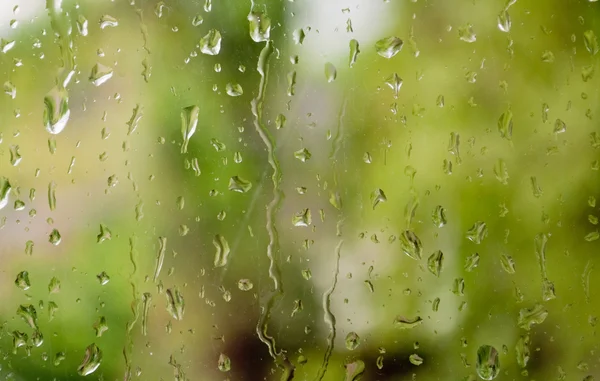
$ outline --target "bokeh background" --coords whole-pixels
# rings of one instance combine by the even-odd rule
[[[477,349],[488,344],[498,350],[499,379],[590,379],[599,375],[597,321],[600,310],[597,276],[600,149],[598,56],[599,2],[583,0],[453,1],[438,0],[134,1],[4,0],[0,6],[0,79],[5,93],[0,98],[0,342],[2,378],[16,380],[79,380],[87,349],[98,348],[103,359],[88,379],[161,380],[350,380],[477,379]],[[197,105],[197,125],[183,154],[182,111]],[[390,37],[402,39],[402,49],[389,59],[378,53],[378,40]],[[203,39],[213,28],[222,36],[218,55],[203,54]],[[45,112],[64,119],[69,119],[61,133],[51,134],[45,127]],[[97,63],[106,81],[98,86]],[[420,320],[412,329],[401,322]],[[251,34],[257,22],[263,33]]]

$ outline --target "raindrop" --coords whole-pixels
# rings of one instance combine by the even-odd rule
[[[111,240],[112,236],[112,234],[110,230],[106,225],[102,224],[100,224],[100,231],[98,235],[97,236],[97,243],[101,243],[105,241],[106,240]]]
[[[545,50],[542,54],[541,58],[542,62],[548,63],[552,63],[555,61],[555,57],[553,52],[549,50]]]
[[[486,223],[482,221],[478,221],[466,232],[466,238],[475,243],[476,244],[480,244],[487,235],[488,231]]]
[[[393,73],[392,75],[385,80],[385,84],[391,89],[392,89],[394,98],[397,99],[398,97],[399,92],[403,84],[403,80],[399,77],[397,73]]]
[[[479,266],[480,257],[478,253],[474,253],[466,258],[465,265],[464,267],[465,271],[470,272]]]
[[[349,67],[352,68],[356,62],[358,57],[358,55],[360,52],[360,47],[359,43],[356,39],[352,39],[349,43],[349,50],[350,48],[349,57]]]
[[[334,82],[337,77],[337,71],[335,67],[332,63],[328,62],[325,65],[324,70],[325,76],[328,83]]]
[[[53,181],[51,181],[48,186],[48,197],[49,207],[51,211],[54,211],[56,207],[56,183]]]
[[[109,80],[113,75],[113,69],[107,66],[103,65],[97,62],[93,67],[89,78],[90,82],[95,86],[99,86],[103,84]]]
[[[502,254],[501,259],[501,265],[504,270],[505,271],[509,274],[514,274],[515,272],[515,264],[514,259],[510,256],[506,254]]]
[[[14,47],[15,43],[14,39],[13,41],[7,40],[3,38],[0,38],[0,51],[1,49],[2,53],[6,53]]]
[[[446,213],[444,208],[440,205],[437,205],[432,214],[432,220],[435,226],[439,228],[443,227],[447,222]]]
[[[257,42],[268,41],[270,37],[271,21],[269,17],[265,13],[251,9],[250,13],[248,14],[247,18],[249,22],[249,30],[250,36],[253,41]]]
[[[85,349],[85,354],[81,364],[79,365],[78,370],[78,374],[82,376],[86,376],[92,373],[99,367],[102,360],[103,355],[101,349],[95,344],[93,343]]]
[[[241,193],[245,193],[249,191],[252,187],[252,183],[238,176],[234,176],[230,178],[228,189],[235,192]]]
[[[47,131],[52,134],[59,134],[66,126],[69,119],[70,113],[68,101],[68,94],[65,88],[56,86],[45,96],[44,101],[45,106],[43,116],[44,125]]]
[[[101,16],[99,23],[101,29],[104,29],[108,27],[114,27],[118,26],[118,20],[112,16],[106,14],[106,15]]]
[[[183,138],[183,142],[181,148],[181,153],[187,153],[188,149],[189,142],[191,138],[194,134],[196,130],[200,111],[198,106],[189,106],[182,109],[181,114],[181,131]]]
[[[509,14],[506,9],[501,11],[497,18],[497,25],[500,31],[507,33],[510,32],[511,26],[511,19]]]
[[[192,24],[195,28],[203,23],[203,17],[200,15],[196,15],[192,20]]]
[[[57,229],[53,229],[49,236],[49,242],[56,246],[57,245],[59,245],[61,241],[61,237],[60,233]]]
[[[222,42],[221,33],[215,29],[211,29],[205,36],[200,39],[199,44],[201,52],[207,55],[218,55],[220,51],[221,47],[221,40]]]
[[[297,227],[307,227],[311,225],[312,223],[312,218],[311,214],[310,209],[305,209],[300,212],[294,214],[292,218],[292,224]]]
[[[499,133],[501,137],[511,141],[512,136],[513,122],[513,112],[509,109],[503,113],[500,117],[497,124]]]
[[[95,323],[93,327],[95,331],[96,335],[96,337],[101,337],[103,333],[107,331],[109,328],[107,324],[105,316],[101,316],[97,322]]]
[[[0,176],[0,209],[4,208],[8,203],[9,196],[10,192],[12,189],[12,187],[8,179],[9,178],[3,177],[5,176]]]
[[[252,289],[253,287],[253,283],[248,279],[240,279],[238,282],[238,288],[242,291],[248,291]]]
[[[383,203],[387,201],[387,197],[382,189],[377,189],[371,193],[371,200],[372,208],[375,209],[375,208],[378,204]]]
[[[6,81],[3,86],[5,94],[9,95],[12,99],[15,99],[16,98],[17,90],[16,86],[11,82],[10,81]]]
[[[281,129],[285,127],[286,121],[287,120],[285,115],[281,114],[278,114],[275,120],[275,124],[277,129]]]
[[[423,364],[424,360],[417,354],[411,354],[409,357],[409,362],[414,365],[417,366],[419,366]]]
[[[217,364],[218,369],[222,372],[229,372],[231,369],[231,362],[230,358],[226,355],[222,353],[220,353]]]
[[[588,30],[583,33],[584,39],[584,44],[586,49],[590,54],[595,55],[597,54],[600,48],[599,47],[598,39],[593,30]]]
[[[31,286],[31,284],[29,278],[29,273],[26,271],[21,271],[21,272],[17,274],[17,276],[15,280],[15,285],[21,289],[24,290],[28,290]]]
[[[443,253],[441,250],[437,250],[437,251],[430,255],[427,262],[427,267],[430,272],[437,277],[439,277],[441,273],[443,267],[443,263],[444,257]]]
[[[178,320],[182,320],[185,310],[185,302],[183,297],[179,290],[175,287],[174,289],[167,289],[166,293],[167,301],[167,311],[174,319]]]
[[[417,316],[413,318],[408,318],[401,316],[397,316],[394,321],[394,325],[398,328],[403,329],[412,329],[422,324],[423,320],[420,316]]]
[[[109,283],[110,279],[109,275],[104,271],[103,271],[97,275],[96,276],[101,286],[108,284],[106,283]]]
[[[21,317],[32,329],[37,329],[37,313],[33,305],[20,305],[17,310],[17,315]]]
[[[9,147],[10,157],[10,161],[11,165],[16,166],[21,162],[22,158],[21,154],[20,153],[20,147],[17,145],[12,145]]]
[[[375,49],[378,54],[383,57],[389,59],[395,56],[399,52],[400,52],[403,46],[403,42],[400,38],[393,36],[388,37],[378,40],[375,44]]]
[[[476,41],[476,36],[475,32],[474,32],[471,24],[468,24],[458,28],[458,33],[460,40],[461,40],[468,43],[472,43]]]
[[[226,84],[226,92],[229,96],[234,97],[240,96],[243,94],[243,90],[242,86],[237,83],[232,83],[230,82]]]
[[[299,29],[294,30],[293,35],[293,39],[294,43],[298,45],[303,43],[304,40],[306,35],[305,34],[304,30],[301,28]]]
[[[526,367],[530,359],[530,351],[529,344],[530,340],[528,335],[526,336],[521,336],[517,342],[515,347],[516,357],[518,365],[522,368]]]
[[[400,245],[403,252],[410,257],[416,260],[420,260],[422,255],[422,250],[423,250],[421,241],[415,233],[409,230],[404,230],[400,236]]]
[[[222,235],[218,234],[213,238],[213,244],[216,249],[214,260],[214,267],[222,267],[227,265],[229,257],[230,252],[230,248],[228,242]]]
[[[500,368],[499,355],[497,351],[494,347],[487,345],[483,345],[478,348],[477,353],[476,369],[478,376],[484,380],[491,380],[495,378],[500,372]]]
[[[311,158],[312,154],[305,148],[303,148],[299,150],[294,152],[294,157],[302,162],[306,162],[307,161]]]
[[[50,281],[48,285],[48,290],[50,294],[60,292],[61,287],[61,283],[59,279],[55,277],[53,277]]]
[[[556,119],[553,131],[556,134],[562,133],[566,132],[566,126],[565,122],[560,119]]]
[[[347,349],[352,351],[353,350],[357,349],[360,344],[360,337],[355,332],[351,332],[349,333],[348,333],[345,339],[345,344]]]
[[[81,36],[87,36],[88,34],[88,26],[89,22],[88,21],[83,15],[79,15],[76,21],[76,24],[78,32]]]
[[[543,323],[548,316],[548,312],[542,304],[538,304],[533,307],[529,309],[524,308],[519,311],[518,322],[518,326],[523,329],[529,331],[533,325]]]

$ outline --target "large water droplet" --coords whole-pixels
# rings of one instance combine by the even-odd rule
[[[181,113],[181,130],[183,138],[183,142],[181,148],[181,153],[187,153],[189,141],[194,134],[196,130],[198,122],[199,114],[199,106],[189,106],[184,108]]]
[[[47,131],[52,134],[59,134],[66,126],[69,119],[70,113],[68,101],[68,94],[66,88],[56,86],[45,96],[44,101],[45,108],[43,114],[44,125]]]
[[[86,376],[92,373],[100,366],[103,356],[102,352],[98,346],[94,342],[85,349],[85,354],[81,364],[79,365],[78,370],[78,374],[82,376]]]
[[[355,350],[360,344],[360,337],[355,332],[352,332],[348,333],[345,339],[345,344],[347,349],[350,350]]]
[[[500,13],[497,18],[497,25],[500,31],[507,33],[510,32],[511,26],[511,19],[509,14],[507,10],[505,9],[500,12]]]
[[[222,353],[220,353],[217,364],[218,369],[222,372],[229,372],[231,369],[231,362],[230,358],[226,355]]]
[[[499,355],[497,351],[494,347],[487,345],[483,345],[478,348],[477,353],[476,370],[478,375],[484,380],[491,380],[495,378],[500,372],[500,368]]]
[[[49,242],[56,246],[57,245],[59,245],[61,241],[61,236],[60,232],[56,229],[53,229],[49,236]]]
[[[353,67],[357,60],[358,55],[360,52],[360,48],[359,43],[356,39],[352,39],[349,43],[349,50],[350,48],[349,57],[349,67],[351,68]]]
[[[270,36],[271,22],[270,18],[263,12],[252,9],[248,15],[247,18],[249,22],[249,30],[250,36],[254,42],[260,42],[269,40]]]
[[[423,250],[421,241],[415,233],[409,230],[404,230],[400,236],[400,245],[403,252],[410,257],[416,260],[420,260],[422,255],[422,250]]]
[[[466,235],[467,239],[468,239],[476,244],[480,244],[487,235],[488,231],[486,223],[482,221],[478,221],[467,231]]]
[[[544,306],[540,304],[538,304],[533,307],[529,309],[524,308],[519,311],[518,324],[519,327],[526,330],[530,330],[533,325],[543,323],[548,316],[548,312]]]
[[[594,32],[593,30],[588,30],[583,33],[584,39],[584,44],[587,50],[590,54],[595,55],[598,53],[599,49],[599,45],[597,37]]]
[[[8,203],[9,199],[9,195],[12,189],[12,187],[7,177],[1,176],[0,179],[0,209],[3,209]]]
[[[21,289],[24,290],[28,290],[31,286],[30,280],[29,277],[29,273],[26,271],[21,271],[21,272],[17,274],[17,276],[15,280],[15,285]]]
[[[430,255],[427,262],[427,267],[430,272],[434,275],[438,277],[440,276],[443,266],[443,262],[444,256],[442,251],[441,250],[437,250],[437,251]]]
[[[468,24],[458,28],[458,33],[460,40],[461,40],[468,43],[472,43],[476,41],[476,36],[475,32],[474,32],[471,24]]]
[[[307,227],[311,225],[312,223],[312,218],[310,209],[305,209],[297,213],[296,212],[292,218],[292,224],[297,227]]]
[[[399,52],[400,52],[403,46],[403,42],[400,38],[393,36],[388,37],[378,40],[375,44],[375,48],[377,53],[381,56],[385,58],[389,59],[395,56]]]
[[[252,187],[252,183],[238,176],[234,176],[230,178],[228,189],[235,192],[241,193],[245,193],[249,191]]]
[[[178,320],[182,320],[185,310],[185,302],[183,297],[179,290],[176,287],[172,289],[167,289],[166,293],[167,301],[167,311],[174,319]]]
[[[211,29],[205,36],[201,38],[199,44],[201,52],[207,55],[218,55],[220,51],[221,47],[221,40],[222,42],[221,33],[215,29]]]
[[[230,82],[226,84],[226,93],[230,96],[235,97],[243,95],[243,89],[241,85],[237,83],[232,83]]]

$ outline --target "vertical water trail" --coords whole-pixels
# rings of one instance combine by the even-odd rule
[[[133,348],[133,338],[131,333],[139,317],[139,299],[137,289],[134,280],[134,276],[137,270],[137,266],[135,258],[135,248],[137,240],[135,236],[129,238],[130,254],[130,260],[132,264],[132,271],[129,277],[130,284],[132,288],[132,296],[133,296],[131,305],[132,317],[126,324],[125,340],[125,344],[123,348],[123,355],[126,366],[124,377],[123,376],[124,381],[129,381],[131,378],[131,355]]]
[[[262,109],[268,76],[268,62],[273,50],[272,41],[268,40],[261,52],[258,60],[257,69],[261,77],[257,96],[251,101],[251,108],[254,119],[254,125],[257,132],[266,147],[268,156],[268,162],[272,169],[273,197],[267,206],[266,215],[266,228],[269,238],[269,242],[267,248],[267,256],[269,260],[269,276],[273,283],[273,293],[269,296],[266,306],[261,307],[261,313],[256,328],[257,335],[262,342],[267,345],[270,355],[275,359],[279,354],[276,349],[274,338],[268,335],[268,322],[271,310],[275,302],[283,293],[280,270],[277,262],[279,249],[279,242],[278,233],[275,224],[275,218],[283,196],[283,192],[280,188],[281,176],[281,171],[279,163],[274,152],[274,140],[262,121]]]
[[[322,302],[324,314],[324,320],[329,328],[329,333],[327,337],[327,346],[321,366],[318,371],[316,380],[321,381],[326,373],[330,357],[334,349],[336,334],[336,321],[335,316],[331,311],[331,297],[336,288],[339,272],[339,267],[341,255],[341,250],[343,243],[343,239],[340,239],[335,249],[335,264],[332,283],[329,289],[324,292]],[[332,144],[332,150],[329,157],[332,162],[332,169],[334,181],[334,192],[338,193],[336,199],[340,197],[339,192],[339,188],[337,172],[338,155],[343,138],[344,130],[343,118],[345,116],[347,101],[346,95],[344,95],[341,108],[338,117],[338,121],[336,134]],[[337,235],[341,237],[341,230],[340,226],[343,221],[343,215],[341,211],[342,205],[340,201],[337,207],[340,211],[336,225]]]

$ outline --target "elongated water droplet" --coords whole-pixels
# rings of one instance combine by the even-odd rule
[[[215,29],[211,29],[205,36],[200,39],[199,44],[201,52],[207,55],[218,55],[220,51],[221,47],[222,38],[220,32]]]
[[[383,57],[389,59],[395,56],[399,52],[400,52],[403,46],[403,42],[400,38],[393,36],[388,37],[378,40],[375,44],[375,49],[378,54]]]
[[[526,367],[530,359],[530,351],[529,344],[530,340],[528,335],[524,336],[521,336],[517,342],[515,349],[517,364],[522,368]]]
[[[415,233],[409,230],[404,230],[400,236],[400,245],[403,252],[410,257],[416,260],[420,260],[422,256],[422,250],[423,250],[421,241]]]
[[[147,292],[142,295],[143,300],[142,315],[142,322],[141,327],[142,335],[147,336],[148,317],[150,306],[151,306],[152,296],[150,293]]]
[[[372,192],[371,197],[372,208],[375,209],[375,208],[378,204],[383,203],[387,201],[387,197],[382,189],[376,189],[376,190]]]
[[[154,282],[156,283],[160,274],[163,264],[165,256],[166,251],[167,239],[166,237],[159,237],[158,242],[159,240],[159,248],[156,255],[155,268],[153,279]]]
[[[366,367],[364,361],[359,359],[357,360],[350,361],[345,364],[345,381],[358,381],[365,371]]]
[[[30,304],[31,305],[20,305],[17,310],[17,315],[23,319],[32,329],[37,329],[37,313],[34,306]]]
[[[68,94],[65,88],[56,86],[45,96],[44,101],[45,109],[44,107],[43,118],[44,125],[47,131],[52,134],[59,134],[65,128],[70,116],[70,113],[68,101]]]
[[[229,96],[234,97],[240,96],[243,95],[243,89],[241,85],[237,83],[232,83],[230,82],[226,84],[226,92]]]
[[[44,340],[44,339],[43,335],[40,330],[37,329],[33,331],[31,339],[32,339],[32,343],[35,347],[39,347],[43,344]]]
[[[401,316],[397,316],[394,321],[394,325],[398,328],[403,329],[412,329],[422,324],[423,320],[420,316],[416,316],[413,318],[409,318]]]
[[[13,40],[7,40],[3,38],[0,38],[0,51],[2,51],[2,53],[6,53],[10,50],[15,46],[15,41]]]
[[[429,271],[434,275],[438,277],[440,276],[443,266],[443,262],[444,256],[442,251],[441,250],[437,250],[437,251],[430,255],[427,262],[428,268]]]
[[[234,176],[230,178],[228,189],[235,192],[241,193],[245,193],[252,189],[252,183],[238,176]]]
[[[143,113],[140,105],[138,103],[133,110],[132,116],[126,124],[128,125],[128,130],[127,134],[130,135],[137,129],[139,121],[140,121],[143,116]]]
[[[488,231],[486,223],[482,221],[478,221],[466,232],[466,238],[468,239],[476,244],[480,244],[487,235]]]
[[[17,89],[15,85],[11,82],[10,81],[6,81],[3,86],[3,87],[5,94],[9,95],[12,99],[15,99],[17,94]]]
[[[479,263],[480,257],[478,253],[475,253],[466,258],[465,265],[464,267],[465,271],[470,272],[476,268],[478,267]]]
[[[287,96],[291,96],[295,95],[295,90],[297,74],[296,71],[291,71],[293,72],[288,73],[287,78],[288,83],[287,92]]]
[[[543,323],[548,316],[548,312],[544,306],[540,304],[536,304],[535,306],[529,309],[524,308],[519,311],[518,324],[519,327],[528,331],[530,330],[533,325]]]
[[[301,28],[299,29],[294,30],[293,35],[293,39],[294,43],[298,45],[302,44],[306,36],[304,30]]]
[[[503,138],[510,140],[512,139],[513,119],[513,112],[509,109],[502,114],[499,119],[497,124],[500,135]]]
[[[21,289],[23,290],[27,290],[29,289],[31,285],[29,277],[29,273],[26,271],[21,271],[21,272],[17,274],[17,276],[15,280],[15,285]]]
[[[472,43],[476,41],[476,35],[471,24],[467,24],[463,26],[458,28],[458,33],[460,40],[461,40],[468,43]]]
[[[100,224],[100,231],[98,235],[97,236],[97,243],[101,243],[107,240],[111,240],[112,236],[112,234],[110,230],[106,225],[102,224]]]
[[[584,44],[586,49],[590,54],[595,55],[598,53],[599,49],[599,45],[597,37],[595,34],[593,30],[588,30],[583,33],[584,39]]]
[[[89,22],[88,21],[83,15],[79,15],[76,21],[76,24],[78,32],[81,36],[87,36],[88,34],[88,26]]]
[[[53,181],[51,181],[48,186],[48,197],[49,207],[51,211],[54,211],[56,207],[56,183]]]
[[[399,77],[397,73],[393,73],[392,75],[385,80],[385,84],[391,89],[392,89],[394,98],[397,99],[398,95],[403,83],[403,80]]]
[[[222,353],[220,353],[217,364],[218,369],[222,372],[229,372],[231,369],[231,362],[230,358],[226,355]]]
[[[256,10],[254,4],[250,12],[247,17],[249,24],[249,30],[250,36],[254,42],[259,42],[270,40],[271,21],[269,17],[263,12]]]
[[[85,349],[85,354],[81,364],[79,365],[78,370],[78,374],[82,376],[87,376],[94,372],[100,365],[102,361],[103,356],[102,352],[98,346],[94,342]]]
[[[93,327],[95,331],[96,337],[101,337],[105,331],[106,332],[109,328],[106,319],[103,315],[97,320],[99,321],[95,322]]]
[[[424,361],[422,357],[417,354],[411,354],[409,357],[409,362],[414,365],[417,366],[418,366],[422,365]]]
[[[504,270],[505,271],[510,274],[514,274],[515,272],[515,264],[514,259],[510,256],[504,253],[501,257],[501,265]]]
[[[12,145],[9,147],[10,157],[10,161],[11,165],[16,166],[21,162],[22,158],[21,154],[20,153],[20,147],[17,145]]]
[[[229,258],[230,252],[230,248],[228,242],[222,235],[218,234],[213,238],[213,244],[216,250],[214,260],[214,267],[222,267],[227,265]]]
[[[499,374],[500,370],[499,354],[495,348],[491,346],[487,345],[483,345],[478,348],[477,353],[476,369],[478,376],[484,380],[493,380]]]
[[[61,241],[61,236],[60,232],[56,229],[53,229],[49,236],[49,242],[56,246],[57,245],[59,245]]]
[[[358,57],[358,55],[360,52],[360,47],[359,43],[356,39],[352,39],[349,43],[349,50],[350,48],[348,61],[349,63],[349,67],[352,68],[356,62]]]
[[[328,61],[325,65],[324,70],[325,76],[328,83],[334,82],[337,77],[337,70],[333,64],[329,62]]]
[[[92,84],[96,86],[100,86],[106,82],[112,77],[113,73],[113,69],[107,66],[103,65],[97,62],[92,68],[91,73],[89,79]]]
[[[52,277],[48,285],[48,290],[50,294],[60,292],[61,287],[61,283],[59,279],[56,277]]]
[[[510,32],[512,22],[509,14],[507,10],[503,9],[499,14],[497,18],[497,25],[499,30],[506,33]]]
[[[32,255],[33,253],[34,242],[30,240],[29,239],[26,243],[25,252],[26,255]]]
[[[9,178],[3,177],[5,176],[0,176],[0,210],[4,208],[8,203],[9,199],[9,195],[12,189],[12,187],[8,179]]]
[[[199,117],[199,111],[200,111],[198,106],[189,106],[184,108],[181,113],[181,130],[183,141],[181,148],[181,153],[187,153],[189,142],[192,137],[196,131],[197,126]]]
[[[178,320],[182,320],[185,310],[185,302],[183,297],[179,290],[176,287],[172,289],[167,289],[166,293],[167,301],[167,311],[174,319]]]

